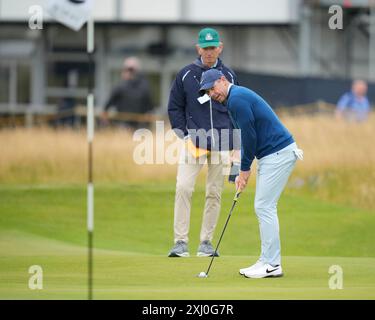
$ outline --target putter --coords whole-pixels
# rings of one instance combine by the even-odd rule
[[[236,191],[236,193],[233,200],[233,203],[228,216],[222,232],[218,242],[214,253],[211,259],[210,263],[206,272],[200,272],[198,276],[200,278],[207,278],[212,264],[217,252],[219,246],[225,231],[230,218],[232,214],[234,208],[241,193]]]

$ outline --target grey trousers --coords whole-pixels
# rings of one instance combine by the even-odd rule
[[[298,158],[302,159],[302,150],[298,149],[296,143],[292,144],[277,152],[260,159],[257,164],[256,191],[254,205],[259,224],[261,243],[261,250],[260,261],[273,265],[277,265],[281,263],[281,255],[279,231],[279,222],[277,212],[277,207],[278,201]]]

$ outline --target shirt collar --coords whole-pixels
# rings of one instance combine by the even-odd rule
[[[231,88],[233,85],[231,82],[228,87],[227,93],[227,97],[226,98],[223,102],[222,104],[226,106],[228,106],[228,100]]]
[[[217,58],[215,64],[211,67],[209,68],[216,68],[218,64],[218,60]],[[201,63],[204,64],[203,61],[202,57],[200,57]]]
[[[229,96],[230,90],[233,85],[233,83],[231,83],[228,85],[227,96]]]

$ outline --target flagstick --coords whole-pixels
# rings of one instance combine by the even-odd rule
[[[93,62],[94,40],[94,21],[91,16],[87,23],[87,43],[88,63],[89,65],[88,74],[89,79],[88,82],[87,111],[87,129],[88,151],[88,175],[87,198],[87,217],[88,239],[88,299],[93,300],[93,242],[94,220],[94,196],[93,173],[93,149],[94,127],[94,104],[93,81]]]

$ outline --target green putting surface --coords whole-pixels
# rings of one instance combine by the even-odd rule
[[[207,269],[210,258],[196,258],[204,197],[204,189],[197,187],[193,200],[189,248],[191,258],[168,258],[167,254],[173,244],[173,210],[174,190],[173,185],[148,186],[144,185],[102,185],[95,188],[94,281],[94,299],[375,299],[375,265],[374,234],[375,216],[373,212],[360,209],[344,207],[299,196],[283,195],[279,207],[279,214],[283,257],[282,264],[285,277],[272,279],[248,279],[239,275],[238,270],[256,261],[259,250],[258,224],[252,209],[253,195],[250,189],[242,195],[234,211],[219,249],[221,256],[214,260],[208,279],[197,278],[198,273]],[[75,186],[0,186],[0,299],[87,299],[87,269],[86,192],[85,187]],[[223,194],[222,209],[214,243],[218,240],[233,199],[233,190],[227,186]],[[28,286],[30,275],[28,271],[31,265],[39,265],[43,271],[43,290],[31,290]],[[330,275],[329,268],[333,265],[339,265],[343,272],[343,289],[332,290],[329,286]]]

